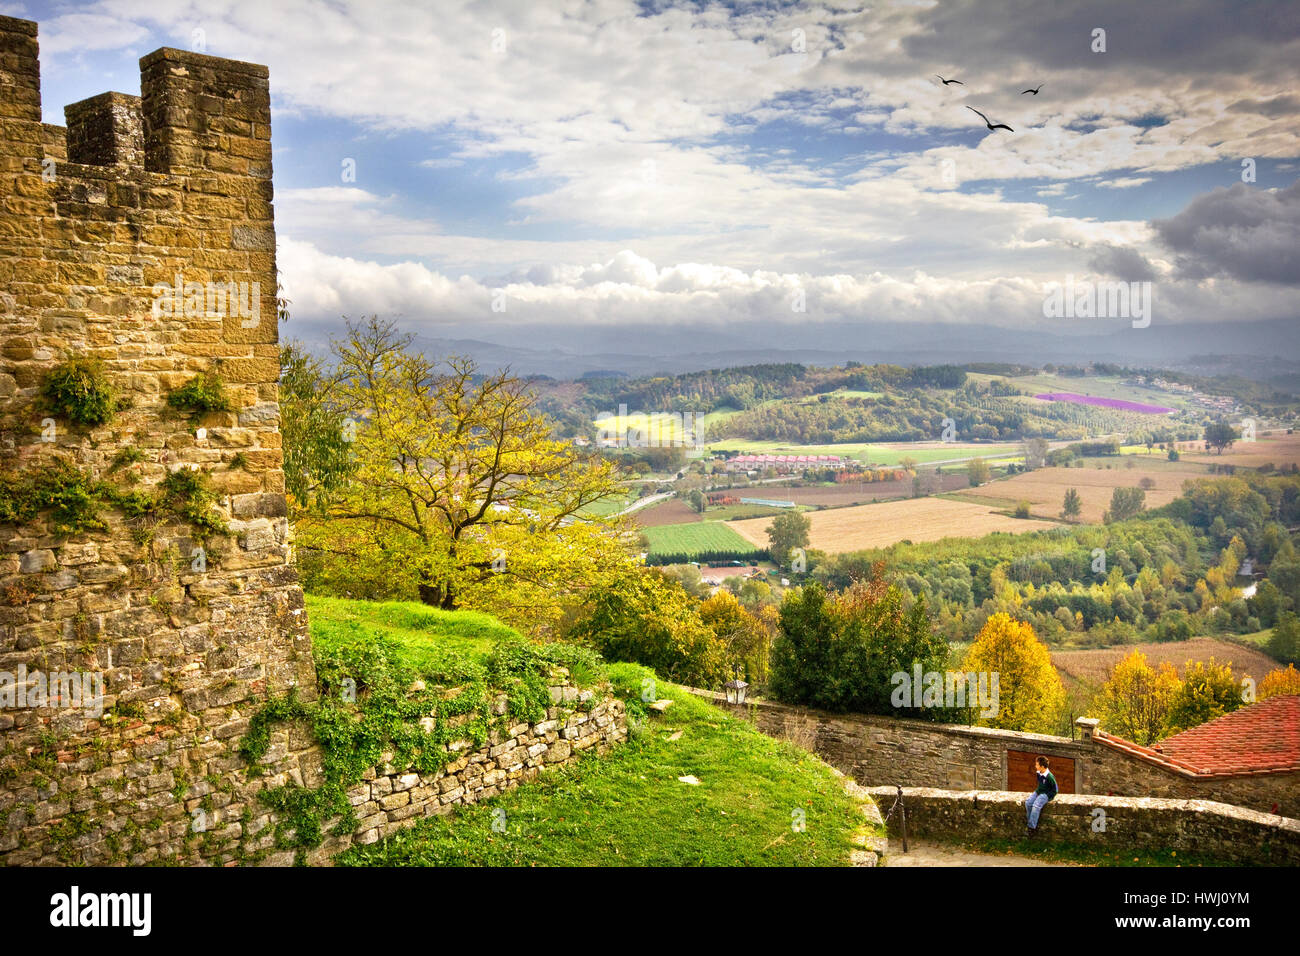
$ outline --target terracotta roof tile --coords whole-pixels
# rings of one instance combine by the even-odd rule
[[[1171,769],[1200,776],[1235,776],[1300,770],[1300,695],[1280,695],[1245,707],[1165,739],[1148,748],[1109,734],[1099,733],[1096,738],[1112,748]]]

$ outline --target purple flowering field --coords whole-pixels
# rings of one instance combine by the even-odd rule
[[[1071,393],[1044,393],[1034,396],[1039,400],[1069,402],[1147,414],[1165,414],[1175,410],[1171,408],[1117,399],[1088,396]]]

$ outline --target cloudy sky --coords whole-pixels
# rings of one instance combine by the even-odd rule
[[[854,324],[868,339],[873,323],[994,325],[1034,335],[1085,329],[1088,320],[1043,317],[1044,286],[1053,282],[1118,279],[1153,282],[1156,327],[1295,320],[1300,260],[1300,5],[1290,2],[966,2],[678,3],[630,0],[483,2],[211,0],[189,4],[116,0],[79,4],[0,0],[0,11],[39,21],[46,121],[62,124],[62,105],[108,89],[139,93],[137,58],[158,46],[176,46],[270,65],[279,262],[293,305],[295,333],[310,339],[339,326],[339,316],[382,313],[431,335],[542,345],[551,327],[621,330],[700,331],[741,342],[757,328]],[[968,106],[1015,130],[989,131]],[[1117,335],[1141,333],[1122,321],[1105,327]]]

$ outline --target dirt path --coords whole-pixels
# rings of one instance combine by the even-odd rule
[[[1040,867],[1073,865],[1016,855],[992,854],[969,851],[956,845],[909,841],[909,852],[903,853],[900,841],[891,836],[887,861],[887,867]]]

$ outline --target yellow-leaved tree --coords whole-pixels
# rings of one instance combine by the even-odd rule
[[[998,713],[991,717],[980,717],[978,723],[984,726],[1020,731],[1055,732],[1065,700],[1064,688],[1045,644],[1038,639],[1031,625],[1014,619],[1007,613],[996,613],[989,617],[964,658],[965,671],[981,674],[997,675],[998,697]]]
[[[720,589],[701,603],[699,612],[702,620],[726,650],[727,666],[741,671],[741,676],[751,683],[761,683],[767,681],[770,647],[778,625],[776,607],[769,605],[752,612],[741,604],[732,593],[724,589]]]
[[[1267,674],[1260,682],[1257,696],[1260,701],[1273,696],[1290,695],[1300,695],[1300,673],[1293,664],[1289,664],[1286,669],[1277,668]]]
[[[535,629],[560,616],[566,597],[634,570],[630,538],[619,519],[590,519],[583,509],[619,491],[614,464],[554,436],[552,423],[534,408],[535,398],[525,382],[504,371],[484,374],[468,359],[455,357],[436,363],[412,347],[412,337],[373,317],[359,324],[348,323],[348,338],[334,342],[333,398],[342,414],[354,464],[345,481],[316,506],[297,516],[299,547],[389,581],[396,592],[416,593],[423,602],[445,609],[472,607],[488,610],[510,622]]]
[[[1167,661],[1161,663],[1158,669],[1152,667],[1140,651],[1134,650],[1114,667],[1098,698],[1103,726],[1108,731],[1142,745],[1153,743],[1163,736],[1172,700],[1180,685],[1176,669]]]

